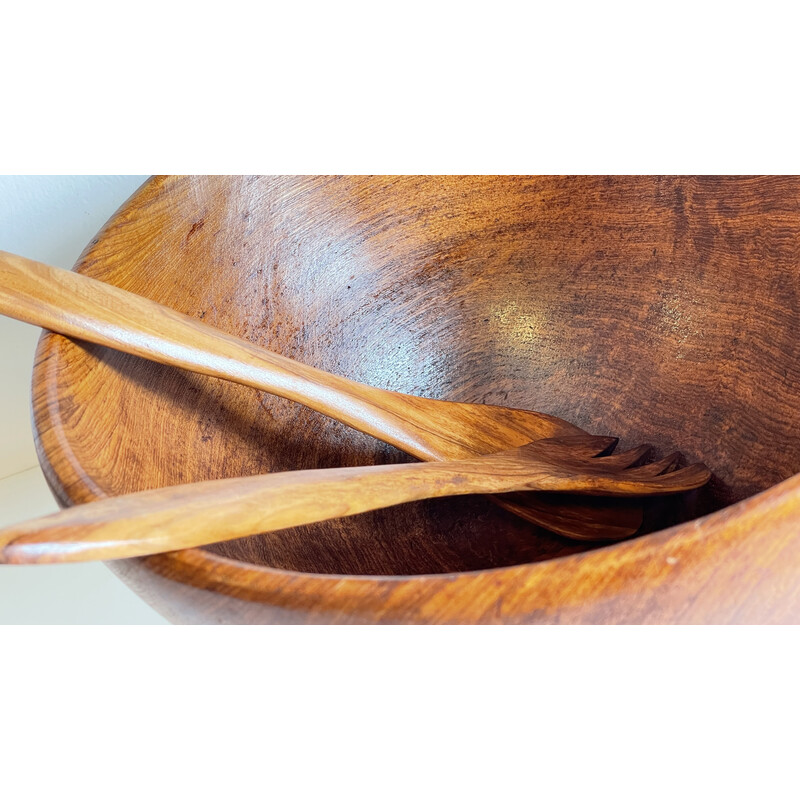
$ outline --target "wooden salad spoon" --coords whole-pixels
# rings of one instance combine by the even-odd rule
[[[106,346],[164,364],[228,380],[290,399],[375,437],[425,461],[457,460],[505,450],[539,439],[582,433],[582,429],[556,417],[528,410],[428,399],[372,387],[302,364],[225,333],[195,319],[143,297],[92,278],[0,251],[0,313],[69,336]],[[590,540],[610,540],[628,537],[638,531],[644,517],[641,505],[608,503],[576,497],[562,498],[507,495],[495,502],[533,523],[571,538]]]
[[[687,491],[703,485],[711,475],[703,463],[672,471],[677,454],[655,463],[629,468],[639,458],[637,450],[597,458],[615,439],[582,435],[533,442],[515,449],[466,460],[295,471],[186,484],[97,500],[0,530],[0,563],[29,564],[126,558],[200,546],[261,533],[265,533],[424,499],[476,493],[490,494],[534,490],[609,495],[625,494],[652,495]]]

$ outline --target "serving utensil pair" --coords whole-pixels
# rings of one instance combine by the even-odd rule
[[[618,455],[597,456],[614,448],[616,439],[593,437],[570,423],[539,412],[421,398],[371,387],[299,363],[229,335],[150,300],[96,280],[6,253],[0,253],[0,313],[50,330],[174,366],[233,381],[294,400],[393,445],[422,460],[449,464],[415,464],[290,473],[189,485],[96,502],[65,511],[34,528],[7,530],[5,557],[23,558],[22,535],[36,537],[24,558],[34,560],[78,560],[77,552],[99,552],[96,545],[57,547],[53,537],[65,519],[59,535],[69,541],[93,528],[102,537],[116,536],[117,556],[109,555],[113,548],[91,557],[111,558],[192,546],[363,511],[423,498],[475,492],[504,493],[533,489],[619,495],[659,494],[695,488],[708,480],[709,472],[702,464],[670,473],[676,458],[630,470],[648,452],[646,446]],[[602,505],[588,498],[548,498],[506,494],[495,498],[499,504],[530,521],[561,534],[580,539],[618,539],[634,534],[641,524],[642,507]],[[207,516],[213,507],[221,513],[193,539],[190,509],[197,500]],[[136,542],[147,529],[153,534],[142,552],[119,532],[135,518],[139,533],[127,528]],[[332,494],[322,510],[314,504],[322,484]],[[293,502],[285,508],[278,499],[291,488]],[[218,488],[217,500],[206,506],[195,492],[211,497]],[[169,540],[156,536],[158,527],[174,531]]]

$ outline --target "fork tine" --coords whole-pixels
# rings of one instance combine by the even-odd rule
[[[655,476],[645,480],[652,481],[652,485],[660,487],[670,491],[686,491],[697,488],[705,484],[711,478],[711,472],[704,463],[697,463],[662,475]]]
[[[710,470],[703,463],[698,463],[661,475],[640,477],[635,475],[629,483],[628,478],[631,471],[626,471],[619,474],[617,482],[618,486],[632,493],[643,494],[666,494],[687,491],[698,488],[706,483],[711,476]]]
[[[634,475],[638,477],[645,477],[656,476],[672,472],[676,466],[681,456],[680,452],[677,451],[660,460],[643,466],[632,468],[626,472],[629,475]]]
[[[642,458],[652,449],[650,445],[645,444],[636,448],[611,455],[598,457],[598,465],[609,466],[609,467],[623,469],[638,462]]]

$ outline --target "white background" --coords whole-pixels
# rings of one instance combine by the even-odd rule
[[[118,207],[148,178],[140,176],[0,176],[0,249],[64,268],[71,268],[86,245]],[[161,617],[134,594],[101,563],[36,566],[0,566],[0,623],[166,623]],[[0,525],[43,515],[57,508],[42,475],[35,452],[30,419],[30,385],[34,352],[40,329],[0,316],[0,495]]]
[[[23,800],[79,795],[84,800],[244,796],[297,798],[534,797],[561,799],[797,798],[797,721],[800,717],[796,630],[792,627],[626,626],[391,627],[221,626],[17,627],[1,631],[3,796]],[[135,6],[33,2],[4,7],[2,145],[4,172],[389,173],[787,173],[800,171],[795,101],[800,63],[793,7],[786,3],[541,3],[267,4],[258,18],[251,3],[231,1],[206,13],[196,2],[142,2]]]

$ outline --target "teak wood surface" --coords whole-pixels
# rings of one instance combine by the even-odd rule
[[[800,179],[789,177],[344,177],[174,177],[153,179],[115,215],[79,259],[78,271],[153,299],[301,362],[374,386],[424,397],[537,409],[599,434],[621,435],[620,449],[651,441],[661,455],[680,448],[689,461],[705,461],[716,477],[674,516],[658,501],[648,507],[648,534],[601,548],[543,532],[480,497],[425,501],[203,548],[116,562],[111,567],[170,620],[188,622],[793,622],[800,619],[800,449],[797,425],[800,232]],[[63,505],[184,482],[285,470],[407,461],[400,451],[286,400],[46,333],[39,346],[33,381],[34,418],[41,461],[54,493]]]
[[[298,402],[423,460],[454,460],[497,452],[543,438],[585,433],[567,421],[533,411],[483,404],[469,404],[418,397],[373,387],[316,369],[231,335],[152,300],[80,274],[62,270],[0,250],[0,312],[51,331],[197,373],[228,380]],[[643,522],[643,508],[631,502],[620,506],[573,497],[556,498],[550,503],[542,502],[538,493],[496,496],[494,500],[520,516],[551,531],[582,540],[618,540],[636,534]]]
[[[110,497],[70,507],[50,515],[0,529],[0,563],[28,564],[73,562],[142,556],[207,545],[353,515],[419,500],[480,493],[492,495],[511,492],[550,491],[605,496],[670,494],[699,488],[709,480],[710,472],[700,463],[675,471],[676,453],[662,461],[632,467],[641,458],[641,448],[613,455],[602,455],[615,441],[612,437],[573,436],[539,440],[514,449],[463,460],[292,471],[187,484]]]

